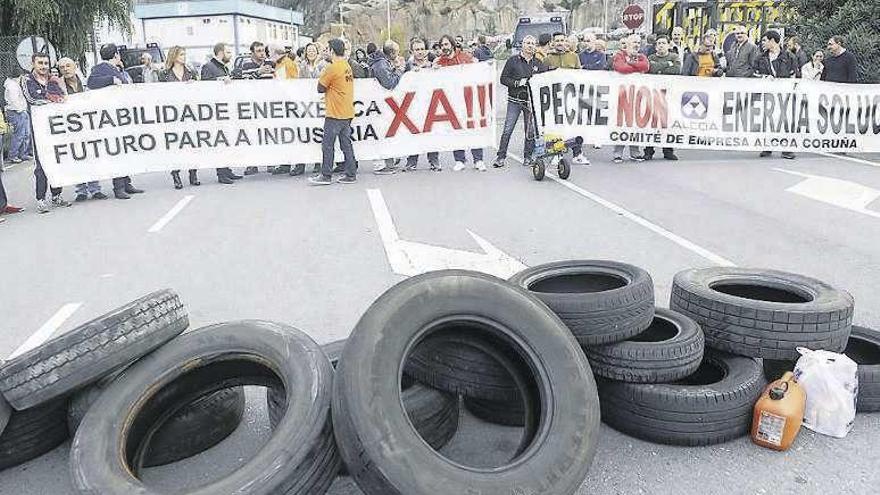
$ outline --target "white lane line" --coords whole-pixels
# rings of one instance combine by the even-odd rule
[[[662,227],[651,222],[647,219],[578,186],[566,180],[562,180],[547,173],[546,177],[576,193],[656,233],[686,249],[720,266],[737,266],[733,262],[674,233]],[[522,158],[509,153],[508,156],[522,163]]]
[[[195,195],[188,195],[183,198],[175,205],[148,230],[149,233],[158,233],[178,214],[191,202]]]
[[[82,306],[82,302],[68,303],[63,306],[33,334],[6,359],[9,360],[30,350],[39,346],[51,338],[61,325]]]
[[[830,158],[838,159],[852,162],[876,167],[880,167],[880,163],[853,157],[836,154],[825,152],[814,152],[816,154]]]

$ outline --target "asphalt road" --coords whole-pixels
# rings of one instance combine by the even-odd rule
[[[588,153],[594,165],[574,168],[568,188],[553,179],[535,183],[527,169],[516,164],[502,170],[451,172],[451,156],[444,155],[445,171],[383,176],[362,173],[356,186],[308,187],[302,178],[255,176],[229,187],[216,184],[210,171],[202,171],[203,186],[175,192],[168,177],[159,173],[134,179],[147,193],[129,201],[92,201],[46,215],[34,213],[32,171],[24,164],[8,170],[3,177],[12,202],[30,209],[0,225],[3,244],[0,355],[7,356],[39,330],[62,332],[154,289],[171,286],[183,296],[194,328],[220,321],[254,318],[282,321],[303,329],[321,343],[344,338],[367,306],[385,290],[405,277],[392,272],[366,190],[380,190],[401,239],[452,249],[481,252],[468,230],[527,265],[572,258],[608,258],[644,266],[655,279],[657,304],[667,306],[672,276],[681,269],[727,261],[742,266],[775,268],[812,275],[851,292],[856,298],[855,323],[880,328],[880,202],[869,191],[880,190],[880,164],[875,156],[839,158],[802,154],[795,162],[738,153],[680,152],[681,161],[612,165],[608,147]],[[700,494],[875,493],[880,483],[880,455],[874,446],[880,436],[880,414],[858,415],[853,432],[846,439],[832,439],[803,430],[791,451],[779,454],[753,446],[747,438],[707,448],[683,448],[649,444],[602,426],[597,457],[579,494]],[[249,388],[247,418],[232,437],[203,455],[170,466],[146,470],[145,481],[170,490],[201,484],[245,461],[269,435],[262,389]],[[0,494],[72,493],[66,445],[32,462],[0,472]],[[466,415],[461,431],[445,452],[452,457],[503,456],[516,442],[519,431],[488,426]],[[159,232],[147,232],[188,194],[194,197]],[[330,494],[359,493],[348,478],[340,478]],[[787,190],[807,179],[815,184],[813,198]],[[510,150],[522,150],[517,139]]]

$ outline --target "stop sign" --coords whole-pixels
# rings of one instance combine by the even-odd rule
[[[641,6],[633,4],[628,6],[624,9],[622,19],[625,26],[630,29],[637,29],[645,22],[645,12]]]

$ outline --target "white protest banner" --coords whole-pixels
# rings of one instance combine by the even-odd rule
[[[320,162],[324,111],[323,97],[317,91],[317,80],[257,81],[162,83],[117,86],[70,96],[66,102],[33,107],[33,127],[39,159],[52,185],[60,186],[141,173],[178,169],[277,165]],[[352,123],[355,154],[359,161],[490,146],[495,143],[494,92],[496,72],[494,63],[481,63],[406,73],[393,91],[386,91],[373,79],[355,80],[355,118]],[[337,145],[337,161],[343,160]]]
[[[839,84],[796,79],[759,79],[709,78],[641,74],[631,75],[597,71],[558,70],[537,75],[530,80],[539,124],[543,130],[569,137],[582,136],[587,143],[723,150],[759,151],[847,151],[880,152],[880,85]]]

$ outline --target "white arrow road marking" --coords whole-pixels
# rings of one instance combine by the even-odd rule
[[[377,189],[368,189],[367,192],[373,213],[377,223],[386,254],[392,269],[395,273],[406,276],[413,276],[430,271],[454,268],[473,270],[497,276],[505,279],[526,268],[524,264],[494,246],[489,242],[471,231],[467,231],[484,252],[482,253],[454,249],[400,239],[396,228],[381,191]]]
[[[774,168],[774,170],[804,178],[804,180],[786,189],[786,191],[828,204],[853,211],[880,219],[880,213],[870,210],[866,207],[880,197],[880,191],[854,182],[828,177],[813,175],[785,169]]]
[[[82,306],[82,302],[70,303],[64,305],[17,349],[6,359],[9,360],[41,345],[52,337],[59,327]]]

